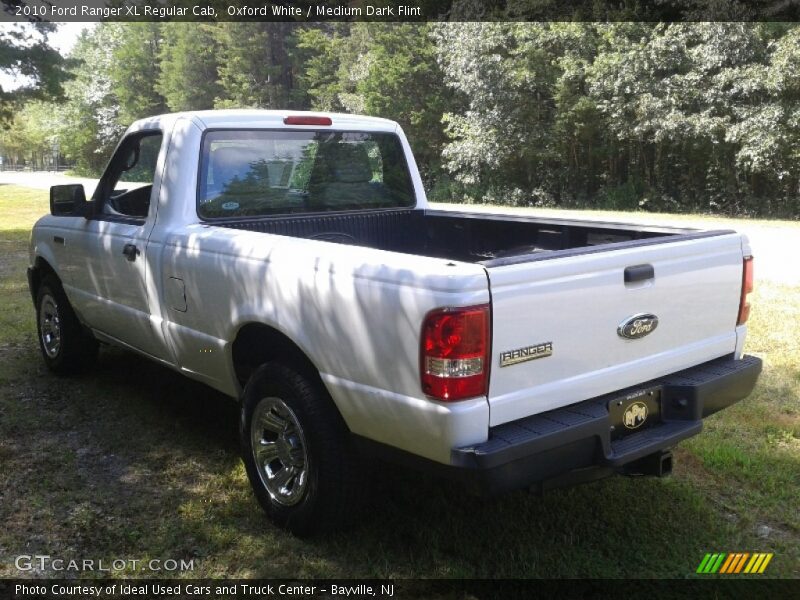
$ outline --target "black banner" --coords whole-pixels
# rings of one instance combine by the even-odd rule
[[[0,600],[22,600],[35,598],[72,600],[85,599],[112,600],[133,598],[214,599],[292,600],[305,599],[389,600],[418,598],[480,600],[502,598],[507,600],[545,598],[682,598],[701,599],[705,598],[748,599],[767,597],[786,598],[796,597],[797,581],[751,578],[682,580],[317,580],[160,580],[124,579],[105,580],[79,579],[0,580]]]
[[[292,22],[357,21],[396,22],[433,21],[772,21],[796,21],[800,15],[800,0],[758,0],[753,2],[708,0],[487,0],[326,0],[317,2],[302,0],[271,1],[255,0],[2,0],[3,6],[0,19],[7,21],[49,21],[58,22],[123,21],[288,21]]]

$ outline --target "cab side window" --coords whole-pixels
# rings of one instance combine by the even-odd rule
[[[98,205],[98,214],[111,217],[130,218],[140,220],[145,219],[148,215],[156,167],[163,137],[160,132],[134,134],[127,137],[120,146],[111,161],[99,185],[94,199]]]

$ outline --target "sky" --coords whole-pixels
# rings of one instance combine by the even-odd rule
[[[62,55],[66,55],[72,48],[83,30],[89,28],[94,27],[97,23],[60,23],[57,31],[49,36],[49,41],[50,45],[59,51]],[[9,91],[25,83],[25,79],[14,75],[13,73],[0,72],[0,86],[4,90]],[[1,23],[0,28],[16,26],[15,24],[9,23]]]
[[[97,23],[74,23],[61,23],[56,33],[50,36],[50,44],[55,48],[63,55],[71,50],[83,30],[95,26]]]

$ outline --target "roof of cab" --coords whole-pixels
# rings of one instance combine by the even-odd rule
[[[155,126],[181,117],[190,119],[202,129],[213,128],[285,127],[283,119],[289,115],[308,116],[323,116],[332,118],[332,129],[344,127],[366,127],[372,130],[395,131],[398,123],[387,119],[352,114],[288,110],[226,109],[222,110],[190,111],[178,113],[172,113],[150,117],[136,121],[130,129],[142,129]]]

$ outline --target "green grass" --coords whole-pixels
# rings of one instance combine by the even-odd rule
[[[25,272],[28,264],[28,244],[31,228],[36,219],[49,211],[48,193],[37,190],[0,184],[0,256],[0,294],[3,300],[3,307],[0,311],[0,345],[17,344],[29,340],[31,328],[34,324]],[[3,370],[0,366],[0,378]]]
[[[800,394],[800,289],[760,282],[755,295],[748,350],[764,357],[766,368],[754,394],[746,401],[707,420],[704,433],[679,447],[674,476],[663,480],[618,478],[538,496],[516,493],[488,499],[472,497],[458,486],[391,467],[375,469],[373,499],[354,531],[303,542],[270,525],[252,497],[236,448],[237,407],[228,398],[145,360],[118,350],[103,350],[97,369],[82,377],[59,379],[44,370],[35,341],[33,312],[25,282],[29,229],[37,216],[47,211],[46,193],[0,185],[0,301],[0,533],[0,577],[17,576],[12,560],[19,554],[46,554],[68,558],[194,559],[193,577],[453,577],[521,578],[536,577],[691,577],[705,552],[768,551],[777,553],[768,570],[770,576],[800,577],[800,415],[798,405]]]

